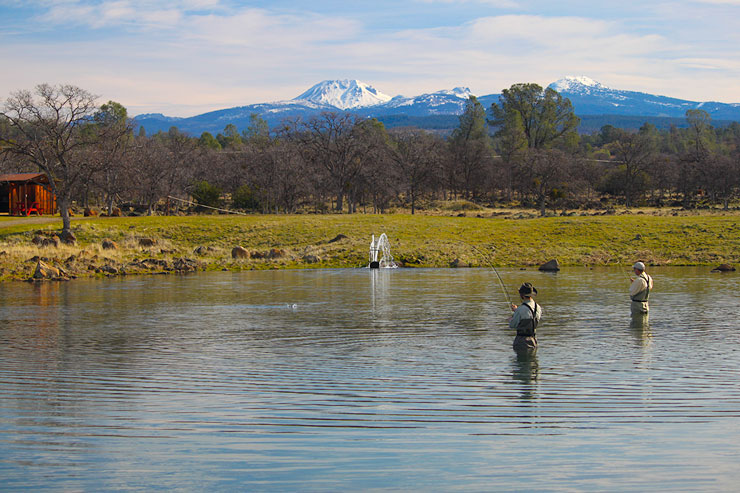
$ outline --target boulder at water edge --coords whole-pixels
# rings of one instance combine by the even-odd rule
[[[195,272],[199,266],[199,262],[193,259],[182,257],[184,258],[178,258],[174,260],[173,265],[174,270],[178,272]]]
[[[60,279],[64,278],[65,272],[58,268],[52,266],[40,260],[38,260],[34,273],[32,277],[34,280],[53,279]]]
[[[286,257],[287,254],[285,250],[277,248],[272,248],[269,252],[267,256],[270,259],[277,259]]]
[[[206,246],[200,245],[194,249],[193,253],[197,255],[202,255],[200,256],[206,255],[215,251],[215,250],[216,249],[211,246]]]
[[[244,248],[240,246],[237,246],[232,249],[231,255],[232,253],[232,258],[237,259],[249,259],[250,255],[249,251]]]
[[[539,267],[540,272],[541,271],[546,271],[555,272],[560,270],[559,263],[557,259],[552,259]]]
[[[453,268],[457,268],[470,267],[470,264],[459,259],[455,259],[448,265]]]

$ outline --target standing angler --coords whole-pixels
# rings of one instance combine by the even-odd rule
[[[527,282],[519,288],[519,292],[522,302],[519,306],[511,304],[512,311],[514,312],[509,322],[510,328],[516,329],[517,333],[513,346],[515,350],[526,349],[533,349],[537,347],[536,328],[539,322],[542,310],[540,306],[533,300],[533,296],[537,294],[537,291],[532,284]]]
[[[635,278],[630,278],[632,282],[629,291],[631,299],[631,311],[632,315],[645,314],[649,312],[648,300],[650,292],[653,287],[653,281],[652,277],[645,273],[645,266],[643,262],[638,261],[633,266],[633,270],[636,276]]]

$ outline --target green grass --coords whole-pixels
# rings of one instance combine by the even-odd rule
[[[103,239],[110,238],[123,246],[116,256],[101,251],[97,262],[110,261],[122,265],[133,260],[151,257],[172,259],[180,257],[199,258],[206,269],[216,270],[225,269],[233,270],[270,268],[353,267],[366,265],[371,235],[387,234],[394,257],[409,266],[428,267],[446,267],[455,259],[478,266],[486,266],[487,259],[479,252],[485,252],[492,263],[498,266],[533,266],[555,258],[563,265],[593,265],[628,264],[639,258],[651,265],[705,265],[740,262],[740,226],[737,215],[676,216],[626,215],[581,217],[577,216],[524,219],[431,216],[421,215],[358,215],[290,215],[151,217],[98,218],[72,224],[78,239],[78,249],[98,249]],[[29,265],[20,270],[19,265],[36,247],[29,242],[37,230],[53,231],[59,228],[59,219],[50,219],[49,225],[31,224],[0,227],[0,262],[0,279],[28,278]],[[267,253],[272,248],[285,249],[287,256],[281,259],[231,260],[231,249],[238,244],[253,252]],[[157,248],[144,250],[136,245],[138,237],[152,237],[159,241]],[[196,257],[192,252],[199,244],[216,249],[202,257]],[[302,259],[308,254],[316,255],[322,260],[309,265]],[[349,238],[333,243],[327,243],[340,233]],[[51,259],[58,262],[64,260],[58,256]]]

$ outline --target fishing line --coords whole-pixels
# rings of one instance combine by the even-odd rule
[[[616,261],[616,262],[619,268],[619,271],[624,273],[625,276],[632,281],[632,279],[628,273],[621,270],[623,266],[621,265],[621,261],[617,256]],[[606,244],[602,242],[601,246],[604,248],[605,252],[609,253],[608,248]]]
[[[470,243],[460,240],[451,240],[451,241],[463,244],[469,247],[481,256],[496,275],[503,292],[505,295],[509,304],[512,305],[511,299],[508,292],[498,271],[492,263],[489,256]],[[495,250],[495,246],[491,247]]]

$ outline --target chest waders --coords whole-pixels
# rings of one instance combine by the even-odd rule
[[[643,273],[637,276],[646,281],[646,290],[641,291],[630,299],[634,302],[647,302],[649,297],[650,291],[650,278],[647,274]]]
[[[530,337],[535,337],[537,324],[536,315],[537,304],[534,302],[535,308],[531,308],[528,304],[524,303],[522,304],[530,310],[532,317],[531,319],[520,319],[519,323],[517,327],[517,336]]]

